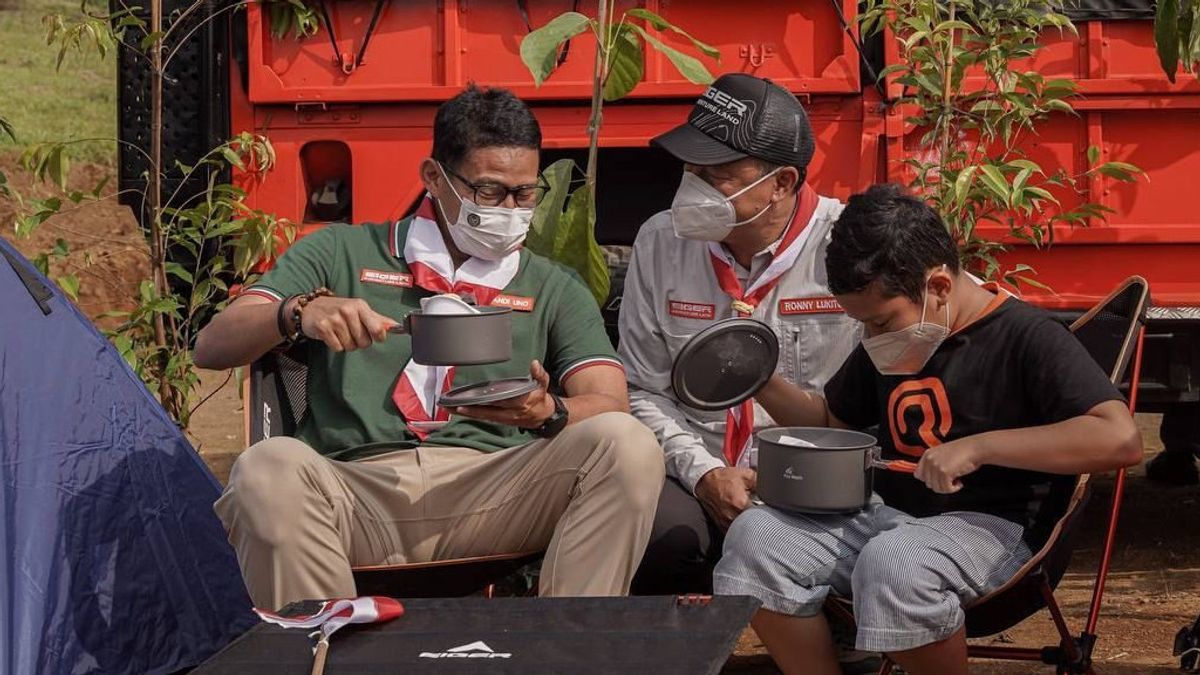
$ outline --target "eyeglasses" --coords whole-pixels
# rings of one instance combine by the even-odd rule
[[[474,183],[442,164],[445,172],[473,190],[472,201],[480,206],[491,207],[499,206],[505,202],[510,194],[518,207],[529,208],[536,206],[544,198],[550,187],[543,175],[539,173],[538,183],[533,185],[523,185],[510,188],[504,185],[495,183]]]

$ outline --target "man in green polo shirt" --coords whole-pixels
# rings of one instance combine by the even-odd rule
[[[394,223],[329,226],[298,241],[259,282],[249,287],[199,334],[194,361],[203,368],[227,368],[247,364],[289,340],[300,340],[308,361],[308,412],[294,438],[270,438],[250,447],[234,464],[228,487],[215,506],[235,549],[254,604],[271,609],[299,599],[356,596],[350,566],[420,562],[545,549],[539,592],[547,596],[624,595],[645,547],[664,474],[661,451],[652,433],[629,416],[624,372],[606,336],[598,309],[584,286],[564,268],[521,248],[533,207],[546,189],[538,171],[541,130],[527,106],[506,90],[469,88],[440,107],[435,118],[432,157],[423,161],[419,176],[430,193],[413,216]],[[410,337],[388,333],[426,297],[453,292],[479,304],[513,308],[513,358],[507,362],[482,366],[434,367],[413,363]],[[530,375],[540,384],[534,392],[494,404],[450,409],[437,406],[438,396],[452,386]]]

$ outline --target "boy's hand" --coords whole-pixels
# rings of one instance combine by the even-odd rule
[[[695,494],[703,506],[713,518],[722,531],[726,530],[735,518],[750,505],[750,496],[756,485],[756,471],[743,467],[723,467],[713,469],[704,474],[696,486]]]
[[[931,490],[943,494],[955,493],[962,488],[961,477],[969,474],[978,469],[982,463],[979,458],[980,452],[979,444],[969,437],[952,441],[930,448],[923,453],[917,465],[914,476],[926,484]]]

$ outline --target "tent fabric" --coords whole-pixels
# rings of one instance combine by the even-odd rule
[[[221,488],[186,439],[111,345],[69,301],[0,236],[0,452],[0,673],[170,673],[198,664],[257,622],[224,532],[211,507]]]

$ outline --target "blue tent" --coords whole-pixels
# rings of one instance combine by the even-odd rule
[[[0,673],[168,673],[196,665],[255,623],[231,547],[211,507],[221,488],[185,438],[103,335],[5,240],[0,237]]]

